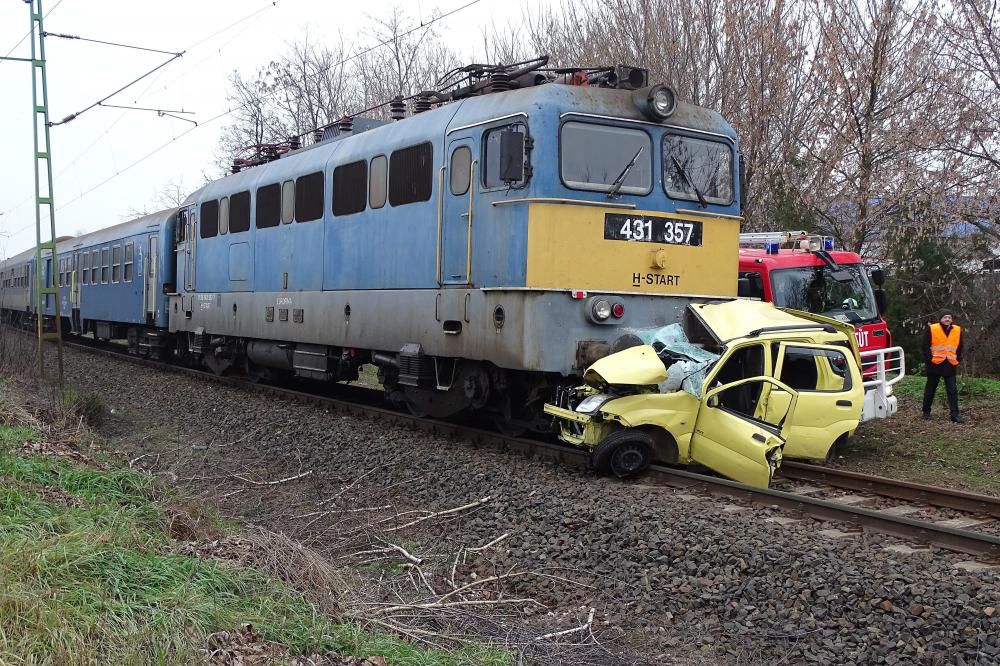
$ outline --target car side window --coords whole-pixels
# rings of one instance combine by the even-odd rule
[[[799,391],[829,391],[836,392],[849,390],[852,382],[847,358],[845,353],[839,351],[804,347],[789,346],[785,348],[781,366],[780,381]]]

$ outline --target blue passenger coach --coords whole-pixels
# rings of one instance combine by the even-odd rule
[[[432,109],[426,102],[411,116],[361,130],[346,120],[330,138],[211,183],[191,195],[178,212],[177,291],[170,299],[169,328],[179,336],[178,348],[222,372],[233,366],[265,375],[280,372],[331,381],[355,378],[359,364],[373,362],[389,395],[417,412],[443,416],[465,409],[487,408],[503,422],[528,424],[556,382],[581,372],[631,329],[675,322],[691,300],[735,295],[740,203],[739,154],[734,131],[716,112],[677,101],[664,85],[639,89],[553,84],[510,90],[498,84],[495,92],[462,98]]]

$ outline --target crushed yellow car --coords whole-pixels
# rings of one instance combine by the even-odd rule
[[[864,396],[853,330],[839,322],[814,315],[776,308],[767,302],[741,301],[690,305],[681,324],[636,331],[618,346],[633,345],[592,364],[584,375],[585,384],[559,393],[554,404],[547,404],[544,411],[555,418],[561,441],[592,451],[592,465],[600,471],[626,477],[639,472],[655,461],[671,464],[699,463],[730,479],[766,488],[784,457],[823,458],[858,427]]]

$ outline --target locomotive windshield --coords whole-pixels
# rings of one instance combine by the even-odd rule
[[[663,139],[663,155],[664,185],[666,192],[671,198],[696,201],[702,205],[706,203],[729,205],[733,200],[733,185],[732,150],[727,143],[671,134],[666,134]]]
[[[642,130],[578,122],[567,122],[561,128],[561,175],[566,186],[576,189],[602,192],[645,195],[652,190],[652,146],[650,136]]]
[[[860,264],[840,265],[839,269],[850,274],[851,280],[837,281],[828,266],[804,267],[771,271],[772,299],[776,306],[797,309],[823,315],[853,324],[877,320],[878,314],[871,286]]]

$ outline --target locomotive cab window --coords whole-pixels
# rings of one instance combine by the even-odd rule
[[[484,189],[509,188],[519,188],[525,185],[527,174],[525,166],[526,156],[524,148],[527,130],[522,122],[493,128],[486,131],[483,138],[482,185]],[[511,169],[520,173],[520,178],[514,179],[510,177]],[[518,139],[509,135],[520,135],[520,142],[513,139]]]
[[[565,122],[560,130],[560,171],[563,183],[571,189],[623,194],[644,195],[652,191],[652,141],[646,132],[638,129],[579,122]]]
[[[390,205],[397,206],[429,200],[431,198],[433,181],[433,151],[432,144],[428,142],[393,151],[390,158],[388,197]]]
[[[380,209],[385,205],[387,198],[387,187],[388,161],[385,155],[379,155],[371,160],[369,180],[369,206],[373,209]]]
[[[121,248],[121,246],[116,244],[112,248],[112,282],[116,283],[120,281]]]
[[[277,227],[280,221],[281,205],[281,189],[278,183],[257,188],[256,199],[256,227],[259,229]]]
[[[131,282],[132,280],[134,259],[134,246],[132,242],[130,242],[125,245],[124,255],[123,276],[123,282]]]
[[[315,172],[298,178],[295,182],[295,200],[294,204],[295,220],[300,223],[312,221],[322,218],[324,203],[324,181],[323,172]]]
[[[200,236],[203,239],[217,236],[219,231],[219,204],[218,200],[211,200],[201,204],[201,213]]]
[[[336,167],[333,172],[332,212],[336,217],[364,211],[366,206],[368,188],[367,183],[368,165],[366,160],[361,160]]]
[[[244,191],[235,194],[230,197],[229,210],[229,233],[237,233],[248,231],[250,227],[250,191]]]
[[[674,199],[695,201],[702,205],[707,204],[729,205],[733,202],[734,182],[731,146],[727,143],[667,133],[663,138],[663,183],[667,195]]]
[[[452,195],[463,195],[468,191],[470,184],[472,155],[471,150],[468,146],[460,146],[452,152],[450,167],[450,191]]]

